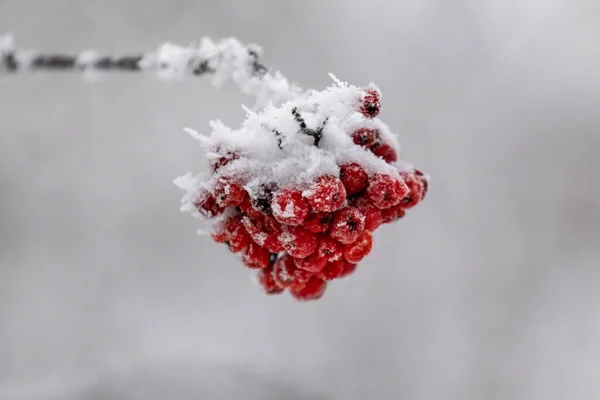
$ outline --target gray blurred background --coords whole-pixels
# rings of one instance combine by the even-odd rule
[[[323,88],[330,83],[329,72],[358,85],[374,80],[384,92],[382,118],[399,133],[403,154],[434,177],[428,199],[401,222],[377,231],[374,251],[348,282],[333,282],[322,301],[300,305],[287,296],[272,298],[259,293],[246,270],[224,248],[195,233],[197,221],[179,212],[180,191],[171,183],[176,176],[204,168],[201,150],[180,128],[188,126],[207,132],[209,119],[218,118],[235,127],[244,117],[240,104],[253,105],[232,84],[215,91],[207,78],[165,83],[151,76],[115,75],[90,83],[76,75],[0,76],[0,399],[321,399],[600,399],[600,17],[600,1],[518,0],[262,1],[6,0],[0,2],[0,32],[13,31],[21,45],[51,51],[75,52],[90,48],[117,54],[149,50],[168,40],[186,44],[205,36],[232,36],[264,46],[266,63],[305,87]]]

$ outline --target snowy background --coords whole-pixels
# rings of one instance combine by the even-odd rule
[[[0,76],[0,399],[151,399],[475,399],[591,399],[600,397],[600,105],[600,5],[599,1],[519,0],[270,1],[8,0],[0,1],[0,32],[13,31],[22,46],[69,53],[93,47],[112,54],[150,50],[167,40],[185,44],[206,35],[217,38],[230,35],[263,45],[266,62],[303,86],[322,89],[330,83],[329,72],[358,85],[374,80],[384,93],[382,119],[400,134],[404,157],[433,175],[429,198],[400,223],[377,230],[374,251],[349,282],[333,282],[322,301],[300,305],[287,296],[268,298],[252,285],[250,276],[226,249],[194,234],[198,223],[178,209],[182,192],[173,185],[172,178],[204,165],[198,145],[180,130],[186,125],[207,132],[210,118],[220,118],[235,128],[245,116],[239,105],[253,103],[230,85],[215,91],[207,78],[166,84],[150,76],[110,76],[90,85],[77,75]]]

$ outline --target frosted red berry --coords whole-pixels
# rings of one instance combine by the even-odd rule
[[[270,260],[270,253],[266,249],[255,243],[250,243],[242,255],[242,260],[244,264],[248,267],[252,269],[260,269],[268,267]]]
[[[344,260],[343,265],[343,269],[342,273],[338,276],[338,278],[342,278],[346,277],[350,275],[356,270],[357,266],[357,264],[351,263]]]
[[[368,118],[374,118],[379,114],[381,106],[380,101],[380,93],[378,89],[372,88],[368,88],[364,90],[362,98],[359,103],[359,112]]]
[[[375,128],[363,127],[354,131],[351,135],[355,144],[363,147],[370,148],[376,145],[381,144],[380,131]]]
[[[422,182],[423,188],[421,199],[422,200],[424,200],[428,191],[429,183],[429,178],[422,171],[418,169],[414,169],[414,172],[418,179]]]
[[[343,245],[328,235],[321,235],[319,238],[319,243],[315,254],[320,258],[326,259],[329,263],[330,262],[340,259],[342,255]]]
[[[315,273],[323,269],[328,262],[326,258],[320,257],[316,252],[305,258],[299,258],[295,259],[295,263],[298,268]]]
[[[289,255],[295,258],[304,258],[309,256],[316,250],[318,243],[317,235],[300,226],[282,226],[282,232],[279,236],[282,245]]]
[[[343,184],[339,178],[327,175],[324,175],[316,179],[303,194],[308,201],[313,210],[323,212],[332,212],[339,208],[346,198],[346,192]]]
[[[365,217],[365,230],[372,232],[376,230],[383,222],[382,215],[382,211],[367,200],[363,197],[359,197],[352,202],[351,205],[359,209]]]
[[[224,221],[220,221],[217,225],[214,226],[212,232],[210,232],[210,235],[213,240],[217,243],[225,243],[227,240],[229,235],[225,228],[225,224]]]
[[[320,233],[327,232],[330,228],[331,222],[333,218],[333,214],[326,212],[317,212],[309,215],[307,219],[304,222],[304,227],[310,231],[316,233]]]
[[[399,203],[402,198],[409,192],[408,186],[400,179],[398,179],[386,174],[377,174],[370,178],[369,179],[368,186],[365,193],[367,200],[379,208],[383,209],[391,207]]]
[[[306,284],[301,287],[294,288],[290,289],[290,293],[296,300],[303,301],[307,301],[316,300],[322,297],[326,289],[327,283],[321,279],[314,277],[312,277]]]
[[[241,204],[246,196],[246,191],[240,183],[229,177],[221,177],[216,183],[214,189],[214,196],[218,204],[222,207],[235,207]]]
[[[371,147],[371,150],[377,157],[382,158],[386,163],[392,163],[398,160],[397,154],[393,147],[388,144],[381,144],[383,145]]]
[[[338,278],[343,274],[344,270],[345,261],[342,257],[340,259],[330,262],[319,272],[318,276],[322,279],[328,281],[334,280]]]
[[[366,188],[368,177],[367,173],[364,170],[358,163],[351,163],[340,166],[340,179],[345,187],[347,196],[351,196],[356,195],[360,193]]]
[[[331,237],[342,243],[346,244],[354,242],[364,231],[365,217],[356,207],[345,207],[335,212],[330,233]]]
[[[241,217],[237,216],[228,218],[224,223],[224,227],[227,235],[225,242],[228,246],[231,251],[235,253],[239,252],[245,249],[251,242],[251,238],[241,221]]]
[[[354,243],[348,244],[344,246],[343,255],[344,259],[349,262],[354,263],[358,263],[371,252],[373,244],[372,235],[366,230]]]
[[[409,189],[409,192],[401,200],[399,204],[403,209],[407,209],[412,208],[420,202],[422,198],[424,188],[423,183],[416,175],[412,174],[404,174],[404,180]]]
[[[312,277],[313,273],[296,267],[293,258],[288,255],[283,255],[274,262],[272,275],[274,280],[278,286],[284,289],[290,289],[296,287],[301,287]]]
[[[382,223],[386,224],[391,223],[397,220],[397,211],[398,205],[387,208],[381,210],[382,219]]]
[[[263,213],[260,211],[254,208],[254,206],[253,206],[249,195],[246,195],[243,200],[240,204],[239,207],[242,212],[252,218],[258,218],[262,217]]]
[[[209,219],[217,216],[223,213],[224,209],[217,203],[215,197],[211,194],[206,191],[200,194],[194,203],[195,207],[202,217]]]
[[[282,293],[285,290],[279,286],[276,282],[273,276],[273,266],[268,267],[260,270],[257,275],[259,283],[265,293],[270,295],[274,295]]]
[[[285,188],[278,191],[273,197],[272,205],[273,215],[278,222],[289,225],[301,225],[310,213],[310,206],[307,200],[303,196],[300,190],[292,188]]]

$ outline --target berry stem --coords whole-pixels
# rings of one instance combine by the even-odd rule
[[[314,138],[314,146],[318,147],[323,135],[323,130],[328,120],[328,117],[324,120],[320,127],[315,130],[308,128],[306,123],[304,119],[300,114],[296,107],[294,107],[291,112],[295,119],[298,123],[300,127],[300,132]]]

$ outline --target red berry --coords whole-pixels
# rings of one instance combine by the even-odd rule
[[[264,226],[267,232],[280,232],[281,230],[281,225],[273,216],[269,215],[265,215],[264,214],[263,219]]]
[[[246,250],[242,256],[242,260],[246,266],[252,269],[260,269],[268,267],[270,263],[270,253],[264,248],[255,243],[250,243]]]
[[[372,236],[368,231],[365,231],[358,240],[353,243],[349,244],[344,247],[343,255],[345,259],[349,262],[354,263],[358,263],[371,252],[373,243]]]
[[[282,232],[279,236],[282,245],[289,255],[295,258],[305,258],[312,254],[316,250],[318,243],[317,235],[300,226],[284,226]]]
[[[343,248],[341,244],[330,236],[328,235],[321,235],[319,239],[319,244],[315,254],[320,258],[326,259],[329,262],[335,261],[341,258]]]
[[[292,188],[286,188],[281,190],[280,190],[274,195],[272,205],[273,215],[278,222],[289,225],[298,225],[302,224],[310,212],[310,204],[304,199],[300,190]]]
[[[237,216],[228,218],[224,223],[225,230],[227,233],[227,238],[225,242],[229,248],[232,252],[236,253],[246,248],[251,243],[251,239],[249,235],[241,221],[241,217]]]
[[[278,286],[273,276],[273,268],[274,267],[270,266],[264,269],[263,269],[258,272],[258,282],[262,287],[265,293],[269,295],[273,295],[283,293],[284,289]]]
[[[422,181],[418,177],[413,174],[403,174],[404,180],[409,189],[409,193],[402,198],[399,204],[403,209],[407,209],[411,208],[415,206],[421,201],[424,188]]]
[[[284,255],[275,261],[273,268],[273,275],[274,280],[278,286],[284,289],[288,288],[301,287],[312,277],[312,273],[306,270],[300,269],[295,266],[294,259],[288,255]]]
[[[333,216],[331,213],[323,212],[311,213],[304,222],[304,227],[310,231],[316,233],[321,233],[326,232],[329,230]]]
[[[371,147],[371,150],[377,157],[382,158],[385,162],[390,163],[397,161],[398,157],[396,151],[390,145],[386,144],[382,144],[382,145]]]
[[[229,235],[225,228],[225,224],[224,221],[220,221],[213,229],[214,229],[210,234],[211,238],[217,243],[224,243],[228,240]]]
[[[379,114],[381,105],[380,104],[380,93],[378,89],[374,88],[367,88],[363,91],[361,100],[359,102],[359,112],[368,118],[374,118]]]
[[[386,223],[391,223],[397,220],[398,219],[398,215],[397,211],[398,205],[384,209],[381,210],[382,218],[382,222],[388,224]]]
[[[246,195],[246,192],[242,185],[236,182],[232,178],[224,177],[219,179],[215,185],[214,190],[214,196],[218,204],[222,207],[235,207],[241,204],[244,199]]]
[[[363,233],[365,224],[365,217],[356,207],[345,207],[335,212],[330,233],[331,237],[344,244],[352,243]]]
[[[279,238],[280,232],[271,232],[273,233],[268,233],[264,239],[263,245],[266,249],[272,253],[277,253],[281,252],[285,250]]]
[[[259,210],[255,209],[251,202],[250,196],[246,195],[243,200],[240,204],[239,206],[242,212],[252,218],[259,218],[263,215]]]
[[[295,259],[295,263],[298,268],[309,271],[315,273],[320,271],[328,262],[326,258],[320,257],[316,252],[305,258],[299,258]]]
[[[338,277],[338,278],[342,278],[347,276],[351,274],[356,270],[357,266],[357,264],[351,263],[344,260],[343,271]]]
[[[262,246],[267,235],[263,217],[257,218],[252,218],[246,215],[242,217],[241,221],[246,230],[252,239],[254,241],[261,246]]]
[[[409,188],[402,180],[393,178],[392,176],[383,174],[377,174],[370,178],[366,192],[366,198],[374,205],[381,209],[389,208],[399,203],[402,198],[409,192]]]
[[[365,230],[372,232],[376,230],[383,222],[382,217],[382,211],[367,201],[364,197],[360,197],[351,203],[351,205],[359,209],[365,217]]]
[[[381,143],[380,133],[378,129],[374,128],[363,127],[356,130],[351,135],[355,144],[363,147],[370,148],[376,145]]]
[[[343,184],[340,179],[335,177],[326,175],[316,179],[303,194],[315,211],[330,212],[337,210],[346,199],[346,192]]]
[[[341,258],[337,260],[330,262],[322,269],[318,275],[322,280],[330,281],[336,279],[342,275],[344,271],[345,260]]]
[[[297,300],[301,301],[305,301],[316,300],[322,297],[325,291],[326,287],[326,282],[318,278],[312,277],[304,286],[290,289],[291,295]]]
[[[213,195],[206,191],[204,191],[199,195],[197,199],[194,203],[194,205],[202,217],[209,219],[219,215],[224,211],[223,207],[219,206],[216,201]]]
[[[423,189],[422,193],[421,200],[424,200],[428,191],[429,183],[429,177],[424,174],[421,170],[415,168],[414,172],[415,174],[422,183],[423,185]]]
[[[340,171],[340,179],[345,187],[347,196],[355,195],[361,193],[365,188],[367,184],[368,175],[360,165],[356,163],[349,163],[341,166]]]

